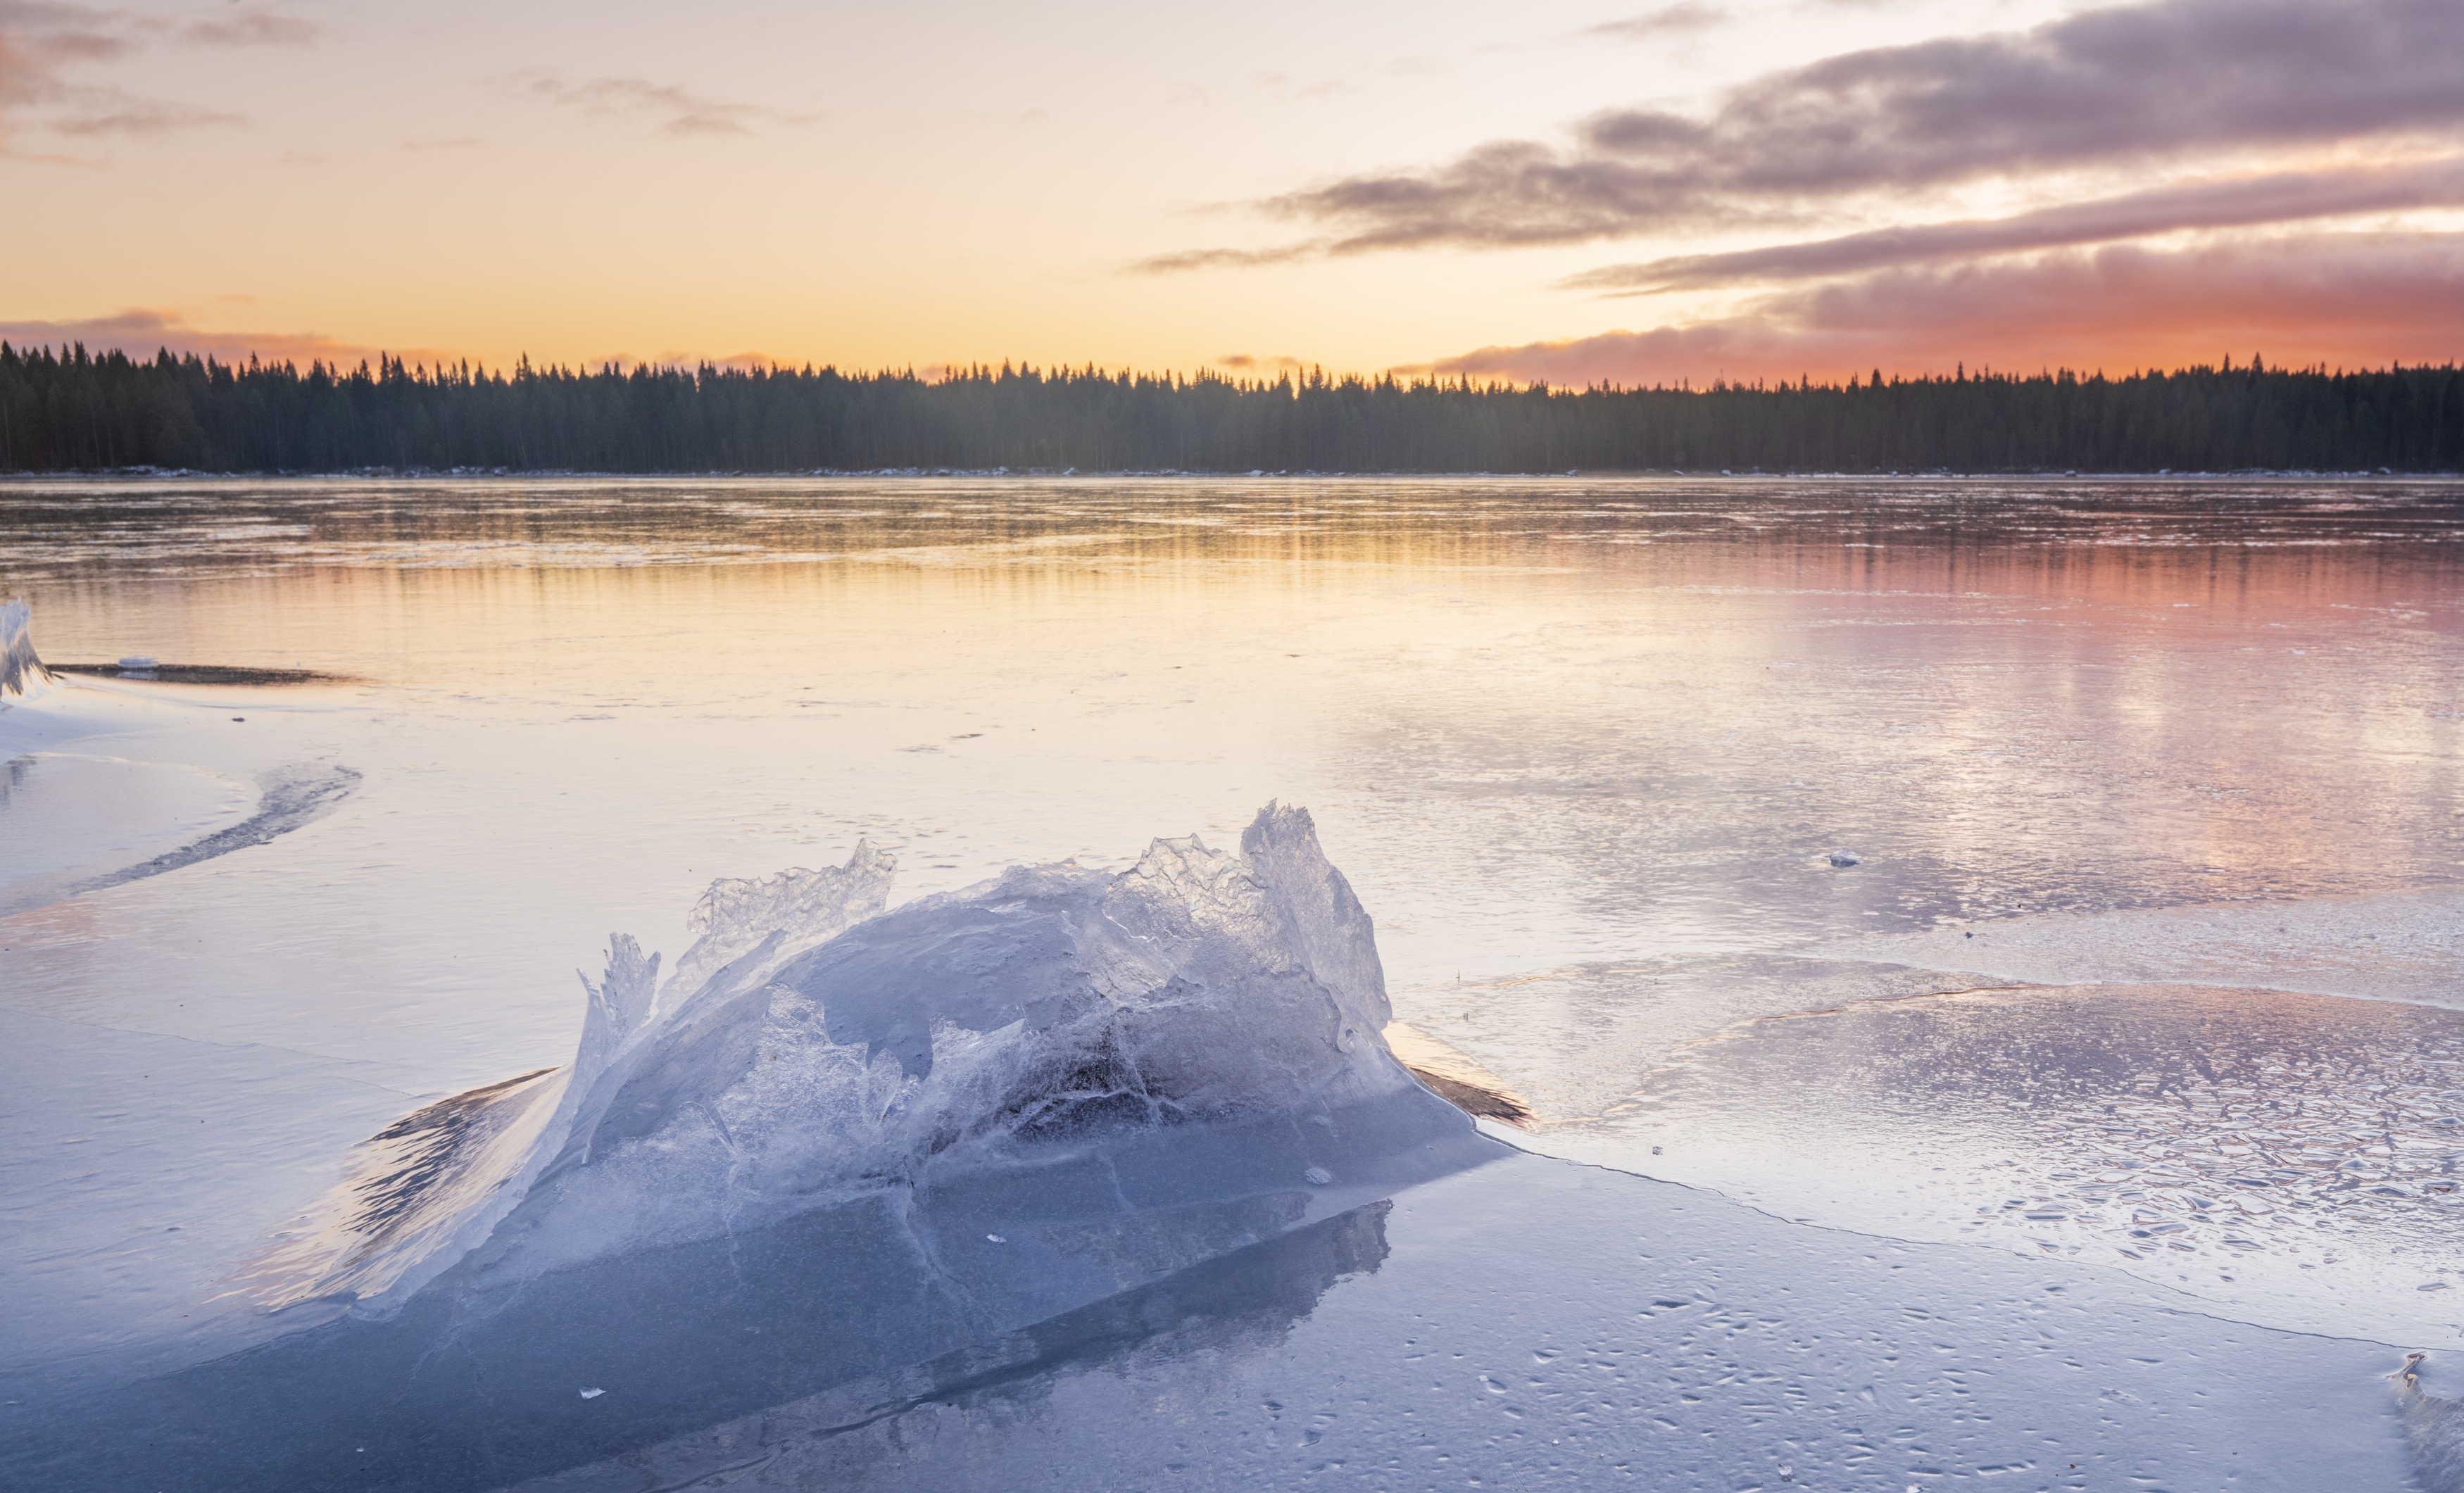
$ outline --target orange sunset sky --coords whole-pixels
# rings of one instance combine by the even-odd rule
[[[1397,3],[818,5],[309,0],[116,5],[0,0],[0,339],[353,362],[383,348],[418,361],[772,361],[871,368],[992,362],[1259,373],[1295,364],[1574,384],[2071,365],[2110,371],[2232,359],[2357,366],[2464,357],[2464,5],[2455,0],[2165,0],[2123,5],[1792,0],[1788,4]]]

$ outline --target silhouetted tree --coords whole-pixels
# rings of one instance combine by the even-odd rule
[[[2453,364],[2353,372],[2222,364],[2117,378],[2061,370],[2022,377],[1992,372],[1859,383],[1566,389],[1308,373],[1265,380],[976,365],[929,382],[909,371],[847,374],[833,368],[536,367],[411,366],[388,355],[346,372],[320,362],[231,364],[161,351],[153,359],[0,344],[0,472],[97,471],[147,467],[219,472],[449,471],[790,472],[901,469],[1143,471],[1504,472],[1703,469],[1863,472],[1897,471],[2464,471],[2464,371]]]

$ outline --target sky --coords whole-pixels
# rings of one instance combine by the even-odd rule
[[[1968,0],[1529,2],[1259,0],[1239,8],[913,0],[903,5],[524,0],[382,7],[358,0],[0,1],[0,340],[326,361],[732,362],[933,370],[1000,362],[1260,376],[1303,367],[1580,385],[2067,367],[2090,372],[2247,361],[2353,367],[2464,359],[2464,5],[2455,0]]]

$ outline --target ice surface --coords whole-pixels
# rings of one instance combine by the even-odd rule
[[[151,877],[269,842],[328,814],[357,784],[361,775],[346,767],[306,762],[286,764],[261,772],[253,812],[231,823],[249,801],[229,779],[187,766],[67,754],[27,754],[0,765],[0,830],[11,837],[12,853],[0,872],[0,916]]]
[[[74,894],[74,889],[193,842],[245,816],[254,796],[230,777],[186,764],[132,760],[121,756],[55,751],[22,753],[0,763],[0,840],[9,849],[0,862],[0,914]]]
[[[1307,1489],[1736,1490],[1889,1493],[1985,1488],[2391,1493],[2411,1487],[2401,1403],[2385,1376],[2401,1356],[2375,1344],[2273,1332],[2199,1314],[2172,1292],[2086,1267],[1792,1225],[1713,1196],[1579,1166],[1520,1158],[1428,1184],[948,1357],[895,1368],[519,1484],[523,1493],[623,1493],[679,1487],[984,1491],[1188,1488],[1233,1493]],[[627,1415],[629,1386],[610,1378],[602,1409]]]
[[[0,559],[43,610],[45,652],[230,660],[230,678],[87,683],[0,712],[0,759],[74,752],[249,784],[288,763],[350,764],[362,780],[332,813],[290,834],[0,919],[0,1337],[13,1363],[152,1366],[247,1342],[239,1316],[287,1335],[250,1360],[155,1379],[77,1423],[106,1459],[252,1436],[297,1446],[297,1483],[363,1480],[351,1454],[438,1467],[473,1487],[598,1458],[643,1455],[563,1413],[608,1412],[658,1446],[735,1435],[765,1457],[756,1412],[846,1390],[893,1482],[980,1455],[1081,1481],[1167,1484],[1221,1460],[1228,1482],[1266,1432],[1293,1461],[1250,1484],[1375,1478],[1372,1460],[1305,1448],[1294,1401],[1161,1320],[1181,1277],[1326,1228],[1330,1245],[1278,1318],[1306,1372],[1321,1448],[1354,1434],[1405,1457],[1409,1431],[1540,1426],[1532,1403],[1444,1418],[1399,1387],[1433,1340],[1380,1359],[1425,1314],[1456,1335],[1440,1358],[1523,1333],[1561,1282],[1614,1306],[1613,1248],[1547,1194],[1377,1183],[1260,1125],[1168,1124],[1089,1143],[1139,1206],[1094,1217],[1099,1185],[1066,1169],[975,1197],[964,1137],[926,1170],[954,1184],[831,1199],[762,1225],[769,1174],[746,1173],[753,1222],[710,1234],[711,1198],[690,1186],[634,1216],[662,1166],[726,1153],[747,1083],[534,1185],[492,1181],[562,1109],[576,1047],[568,972],[606,928],[678,948],[671,921],[714,877],[811,863],[865,837],[900,859],[908,894],[971,887],[1005,865],[1069,852],[1115,873],[1156,823],[1233,839],[1268,785],[1316,806],[1366,902],[1398,1011],[1542,1127],[1517,1142],[1555,1147],[1666,1066],[1671,1053],[1739,1020],[2026,981],[2252,986],[2453,1003],[2458,718],[2453,488],[2280,484],[1777,484],[1743,502],[1663,483],[1301,483],[1266,501],[1196,483],[23,483],[0,497],[22,542]],[[1896,1337],[1899,1301],[1857,1279],[1799,1265],[1897,1245],[1731,1210],[1718,1330],[1756,1347],[1731,1383],[1660,1413],[1717,1434],[1641,1441],[1637,1481],[1815,1486],[1803,1455],[1755,1461],[1756,1428],[1868,1386],[1906,1391],[1911,1440],[1977,1449],[1910,1482],[2032,1485],[1966,1416],[2010,1371],[1936,1381],[1945,1340]],[[1812,1147],[1717,1181],[1785,1218],[1880,1217],[1880,1228],[1996,1243],[1914,1246],[1941,1304],[2000,1332],[2026,1298],[1996,1291],[2005,1269],[2084,1277],[2165,1305],[2142,1332],[2119,1306],[2120,1336],[2168,1337],[2205,1315],[2269,1321],[2218,1290],[2257,1284],[2273,1254],[2240,1260],[2234,1280],[2127,1282],[2025,1217],[2079,1181],[1936,1159],[1905,1197],[1860,1165],[1801,1184]],[[2247,1421],[2242,1452],[2330,1486],[2397,1486],[2380,1360],[2242,1328],[2206,1346],[2237,1368],[2138,1400],[2097,1397],[2119,1442]],[[409,1263],[355,1319],[339,1298],[200,1306],[234,1261],[315,1197],[355,1140],[379,1177],[358,1264]],[[691,973],[618,946],[602,1030],[615,1050],[667,1020],[752,941]],[[1822,1360],[1744,1419],[1696,1422],[1722,1396],[1834,1327],[1897,1356]],[[973,1394],[940,1357],[1009,1374],[1015,1331],[1100,1368],[1014,1377],[962,1417],[933,1396]],[[875,1069],[923,1098],[968,1069],[935,1042],[929,1073],[895,1022],[858,1021]],[[1700,1192],[1624,1186],[1601,1213],[1638,1236],[1682,1232],[1654,1198],[1720,1205]],[[2029,1110],[1997,1110],[1956,1083],[1937,1113],[2014,1147],[2035,1138]],[[2206,1487],[2235,1448],[2220,1434],[2137,1470],[2158,1487]],[[2438,1346],[2453,1289],[2415,1294],[2383,1332]],[[511,1232],[458,1256],[473,1197],[520,1197]],[[2204,1105],[2150,1137],[2198,1159],[2223,1153]],[[2277,1091],[2365,1102],[2326,1066],[2287,1065]],[[2132,1355],[2075,1318],[2060,1348],[2085,1366]],[[1869,1149],[1884,1128],[1854,1113],[1814,1155]],[[276,691],[246,683],[278,667],[351,677]],[[1178,1203],[1156,1179],[1214,1179],[1221,1196]],[[1546,1465],[1499,1461],[1489,1480],[1546,1485]],[[752,1162],[796,1160],[749,1118]],[[397,1406],[385,1441],[341,1438]],[[130,867],[212,831],[131,847]]]
[[[265,1332],[297,1329],[226,1293],[233,1264],[263,1245],[269,1230],[330,1183],[341,1140],[319,1151],[298,1145],[299,1134],[369,1135],[414,1103],[398,1086],[398,1069],[250,1043],[216,1043],[107,1027],[14,1009],[0,1009],[0,1049],[9,1059],[9,1082],[0,1085],[0,1131],[11,1143],[0,1154],[0,1401],[225,1353]]]
[[[1416,1033],[1448,1045],[1490,1077],[1472,1081],[1507,1089],[1529,1105],[1543,1127],[1558,1127],[1596,1118],[1623,1101],[1671,1055],[1741,1021],[1863,1000],[1972,988],[1993,980],[1974,974],[1853,959],[1812,959],[1772,954],[1702,958],[1639,958],[1540,971],[1504,979],[1411,984],[1397,988],[1396,1007]]]
[[[665,1434],[1026,1328],[1504,1152],[1408,1075],[1377,1037],[1388,1011],[1369,920],[1300,809],[1268,805],[1230,855],[1191,838],[1157,841],[1127,873],[1043,865],[883,912],[891,864],[865,845],[842,867],[714,886],[693,919],[702,935],[663,986],[657,957],[616,936],[568,1070],[524,1074],[419,1109],[365,1143],[346,1182],[241,1282],[271,1308],[303,1310],[304,1331],[61,1411],[68,1426],[155,1405],[153,1438],[97,1459],[76,1432],[36,1431],[0,1464],[52,1486],[330,1486],[341,1440],[392,1460],[362,1485],[476,1486],[597,1456],[609,1427],[541,1428],[531,1390],[577,1404],[576,1383],[627,1402],[618,1440]],[[782,1331],[828,1337],[783,1367],[750,1339]]]
[[[2094,1261],[2189,1290],[2246,1320],[2304,1330],[2453,1343],[2464,1333],[2464,1013],[2390,1002],[2217,987],[2090,985],[1915,996],[1746,1021],[1681,1052],[1598,1123],[1554,1131],[1541,1141],[1549,1150],[1719,1190],[1782,1215],[1904,1238],[1960,1240]]]
[[[2008,981],[2227,984],[2464,1007],[2464,889],[2447,887],[2421,890],[2327,898],[2244,897],[2176,908],[2121,910],[2090,913],[2045,913],[1843,941],[1825,951],[1851,957],[1952,968]]]

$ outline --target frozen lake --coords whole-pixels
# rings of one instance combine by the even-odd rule
[[[2464,1333],[2464,489],[2408,481],[908,479],[11,482],[0,491],[0,599],[24,598],[45,661],[309,671],[298,683],[63,674],[0,715],[0,1464],[54,1486],[683,1487],[1226,1486],[2103,1487],[2464,1487],[2441,1451]],[[1058,1288],[1062,1264],[908,1262],[904,1290],[983,1271],[956,1327],[851,1356],[837,1298],[737,1316],[726,1266],[637,1278],[629,1245],[538,1276],[648,1300],[712,1289],[697,1338],[610,1337],[591,1364],[473,1370],[559,1387],[539,1420],[490,1391],[394,1393],[440,1341],[481,1342],[471,1284],[440,1340],[330,1293],[272,1313],[246,1284],[388,1126],[449,1096],[569,1065],[615,932],[679,966],[711,882],[849,864],[861,840],[896,863],[889,908],[947,892],[969,917],[1025,916],[966,888],[1066,857],[1116,898],[1153,879],[1150,840],[1189,835],[1232,855],[1267,801],[1301,806],[1373,925],[1399,1052],[1515,1095],[1531,1125],[1404,1144],[1374,1054],[1343,1049],[1348,1099],[1303,1180],[1121,1206],[1106,1284]],[[636,1148],[752,1154],[740,1089],[672,1102]],[[71,1472],[58,1425],[167,1449]],[[717,1324],[766,1343],[759,1371],[695,1372]],[[873,1281],[880,1240],[847,1219],[825,1275]],[[616,1237],[647,1216],[640,1200],[551,1227]],[[303,1383],[345,1386],[311,1416],[273,1416]],[[2409,1400],[2380,1379],[2414,1350],[2432,1354]],[[556,1132],[549,1091],[503,1133]],[[344,1375],[304,1347],[358,1331]],[[1038,1239],[1098,1228],[1074,1202]],[[809,1278],[785,1250],[765,1289]]]

